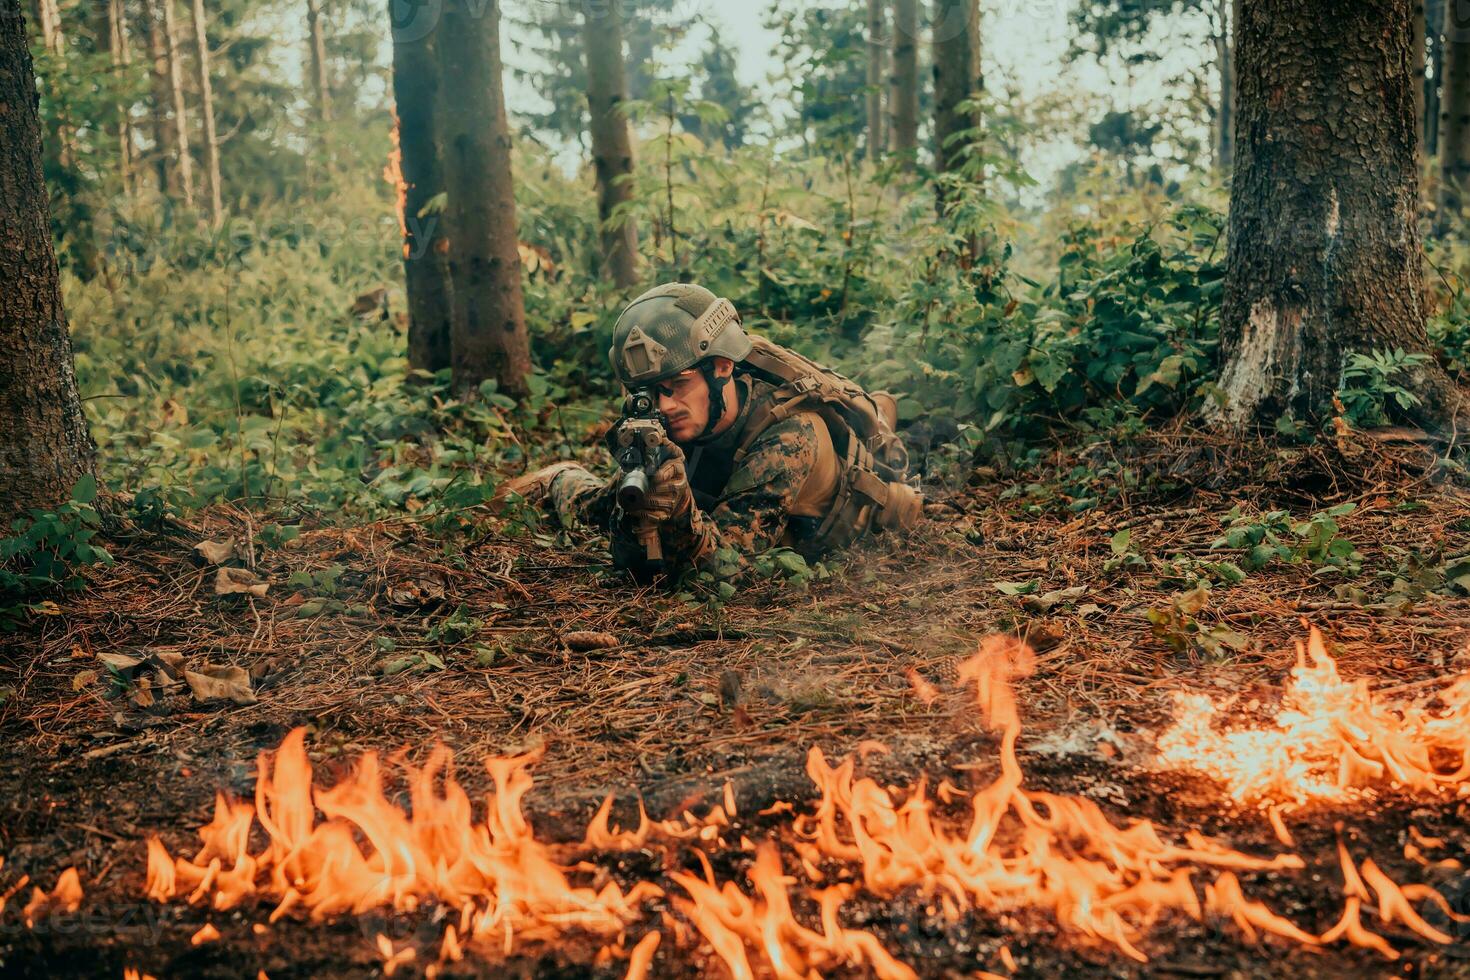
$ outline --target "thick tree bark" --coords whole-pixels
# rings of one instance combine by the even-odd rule
[[[884,0],[867,0],[867,53],[866,76],[867,158],[875,163],[881,158],[885,144],[883,102],[882,93],[885,74],[886,56],[889,45],[885,4]]]
[[[192,0],[192,22],[196,55],[195,63],[202,121],[202,133],[209,209],[211,224],[218,228],[223,218],[221,174],[210,71],[210,57],[207,36],[207,23],[203,0]]]
[[[1409,0],[1354,0],[1325,17],[1317,0],[1254,0],[1244,6],[1238,33],[1239,86],[1236,163],[1230,212],[1230,237],[1221,332],[1224,363],[1219,384],[1224,403],[1210,410],[1220,419],[1236,426],[1267,425],[1286,415],[1309,422],[1328,417],[1347,354],[1385,348],[1426,351],[1420,243],[1416,217],[1418,176],[1413,112]],[[1424,369],[1408,381],[1425,402],[1412,420],[1436,426],[1461,410],[1462,397],[1440,370]]]
[[[1220,87],[1216,137],[1216,164],[1218,172],[1223,175],[1231,172],[1234,162],[1234,138],[1236,89],[1235,70],[1235,43],[1234,32],[1238,31],[1238,19],[1232,16],[1232,8],[1238,8],[1240,0],[1219,0],[1218,32],[1216,36],[1217,61]]]
[[[331,120],[331,109],[330,92],[326,71],[326,52],[319,0],[307,0],[307,15],[310,43],[310,54],[316,114],[319,122],[325,124]]]
[[[150,117],[154,147],[153,152],[160,195],[182,195],[182,187],[175,162],[177,158],[176,133],[168,118],[168,107],[171,102],[168,50],[159,14],[156,8],[157,0],[144,0],[143,13],[146,22],[150,67]]]
[[[607,272],[619,288],[628,289],[639,280],[636,227],[629,214],[615,227],[610,223],[616,208],[633,199],[633,189],[630,182],[634,163],[629,123],[622,111],[626,92],[620,5],[613,3],[605,5],[588,5],[584,13],[584,46],[587,71],[591,145],[598,192],[598,209],[603,259]]]
[[[439,154],[439,93],[441,86],[435,33],[416,30],[416,18],[424,16],[420,8],[405,8],[396,0],[387,0],[390,20],[401,11],[408,11],[408,21],[393,22],[394,62],[393,86],[398,126],[401,218],[404,237],[405,285],[409,318],[408,349],[410,367],[432,373],[450,367],[453,300],[443,213],[420,215],[431,199],[444,192],[444,177]]]
[[[60,292],[57,262],[51,240],[46,192],[41,171],[41,140],[37,93],[19,0],[0,0],[0,519],[6,521],[32,507],[50,508],[65,500],[76,480],[93,470],[95,451],[78,398],[72,352]]]
[[[917,59],[918,17],[917,0],[895,0],[891,92],[891,151],[900,157],[905,169],[913,170],[916,161],[919,96]]]
[[[1440,174],[1436,219],[1437,228],[1441,233],[1462,226],[1464,199],[1470,177],[1470,16],[1457,16],[1459,4],[1451,0],[1446,2],[1444,19],[1445,73],[1442,86],[1439,134]]]
[[[186,106],[184,95],[179,41],[173,8],[174,0],[157,0],[162,12],[162,26],[165,43],[167,73],[173,116],[174,147],[175,151],[174,164],[178,186],[186,206],[192,207],[194,203],[193,161],[190,150]]]
[[[452,355],[455,387],[462,392],[488,379],[495,379],[501,392],[515,397],[526,393],[530,359],[524,312],[511,162],[511,139],[505,110],[499,32],[500,0],[445,0],[437,36],[442,78],[454,80],[455,98],[443,100],[443,147],[448,200],[449,257],[454,296]]]
[[[976,98],[982,87],[980,56],[980,16],[978,0],[936,0],[934,7],[933,36],[934,125],[936,172],[945,173],[963,169],[967,158],[966,149],[973,135],[968,140],[960,134],[980,127],[979,111],[961,109],[963,102]]]

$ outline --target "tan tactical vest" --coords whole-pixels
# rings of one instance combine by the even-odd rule
[[[870,393],[854,382],[766,339],[752,336],[753,349],[740,365],[745,372],[774,386],[754,398],[734,457],[737,468],[760,435],[772,426],[802,413],[815,416],[819,441],[816,465],[799,493],[791,514],[822,520],[806,544],[820,551],[848,546],[868,532],[903,531],[913,527],[922,515],[922,495],[907,481],[907,452],[896,432],[896,402],[884,392]]]

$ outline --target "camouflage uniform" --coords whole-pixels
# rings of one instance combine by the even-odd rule
[[[795,353],[745,333],[732,303],[695,284],[669,283],[643,293],[625,309],[614,328],[609,356],[614,372],[629,397],[623,419],[608,446],[628,473],[604,482],[576,464],[557,464],[501,484],[492,505],[512,498],[549,503],[563,527],[582,522],[608,531],[615,565],[640,575],[696,569],[721,576],[737,573],[747,556],[783,544],[809,556],[849,544],[867,532],[906,531],[921,515],[922,496],[904,481],[908,459],[894,433],[893,399],[873,393]],[[704,433],[687,444],[673,445],[651,409],[650,393],[667,379],[696,370],[705,377],[709,406]],[[726,405],[729,387],[725,364],[733,364],[737,406]],[[659,454],[652,461],[641,452],[656,445]],[[630,512],[617,502],[621,485]]]
[[[696,504],[686,515],[659,527],[666,569],[692,568],[725,576],[739,569],[746,557],[782,544],[812,554],[803,544],[815,529],[824,501],[831,493],[807,485],[814,479],[820,481],[823,464],[835,465],[830,437],[820,417],[810,412],[800,412],[761,431],[737,465],[734,455],[746,436],[752,406],[769,394],[773,386],[752,378],[737,375],[740,410],[734,423],[721,434],[686,446],[689,480]],[[548,500],[564,527],[578,521],[610,532],[614,562],[620,569],[645,570],[644,548],[635,540],[632,519],[617,509],[614,498],[617,478],[606,482],[578,466],[558,473],[548,489]]]

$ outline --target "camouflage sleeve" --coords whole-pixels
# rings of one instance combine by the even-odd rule
[[[745,558],[777,545],[787,528],[790,513],[817,460],[818,438],[813,417],[803,413],[771,427],[754,442],[742,463],[734,470],[716,507],[706,512],[694,506],[686,517],[660,530],[666,561],[672,567],[691,566],[725,577],[739,570],[729,566],[732,560],[742,567]]]
[[[610,520],[616,491],[616,479],[601,479],[579,466],[569,468],[555,477],[548,490],[548,501],[561,527],[570,527],[581,523],[597,528],[606,528]]]

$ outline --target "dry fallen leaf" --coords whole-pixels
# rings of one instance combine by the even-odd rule
[[[176,651],[162,650],[149,651],[146,661],[156,669],[156,673],[163,676],[166,681],[178,682],[182,679],[185,668],[185,657]]]
[[[1071,603],[1084,596],[1088,590],[1088,586],[1078,586],[1070,588],[1052,591],[1039,595],[1028,595],[1021,598],[1021,605],[1028,611],[1035,613],[1043,613],[1060,604]]]
[[[248,671],[241,667],[205,664],[196,671],[185,670],[184,676],[196,700],[203,702],[214,700],[229,700],[242,705],[254,704],[257,700],[252,690]]]
[[[139,678],[133,690],[129,693],[129,697],[133,704],[140,708],[148,708],[154,706],[155,700],[149,680],[145,677]]]
[[[442,601],[446,594],[446,585],[442,577],[422,575],[416,578],[395,582],[388,587],[386,595],[391,604],[402,607],[418,607]]]
[[[562,642],[569,649],[575,652],[586,652],[594,650],[615,648],[620,645],[618,639],[610,633],[593,631],[574,631],[563,635]]]
[[[270,583],[256,574],[245,569],[221,566],[217,571],[215,582],[215,592],[220,595],[245,594],[261,597],[266,595]]]
[[[229,537],[219,540],[207,540],[196,544],[194,551],[210,564],[219,565],[236,557],[236,543],[234,537]]]
[[[107,667],[119,674],[129,676],[138,669],[143,662],[138,658],[127,655],[111,653],[98,653],[95,658]]]

